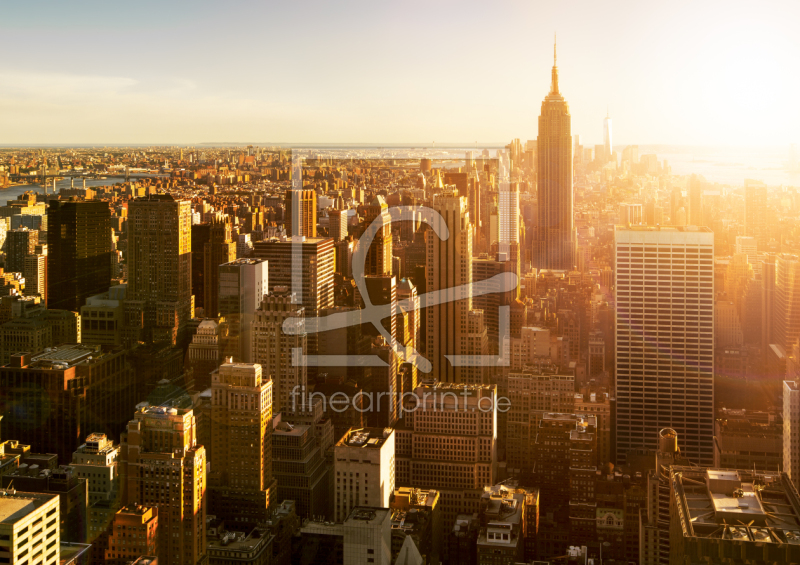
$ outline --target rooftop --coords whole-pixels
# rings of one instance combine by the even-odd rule
[[[13,489],[0,489],[0,523],[7,524],[12,524],[23,518],[32,512],[59,496],[55,494],[46,494],[23,492],[17,491]]]
[[[393,428],[361,428],[355,429],[351,428],[337,443],[337,447],[343,446],[380,449],[393,432]]]
[[[786,474],[771,474],[746,471],[708,469],[684,467],[673,467],[671,473],[672,484],[678,504],[678,510],[675,518],[679,520],[685,537],[783,544],[800,545],[800,497]]]

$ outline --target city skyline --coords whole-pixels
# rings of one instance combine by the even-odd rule
[[[574,131],[588,143],[602,143],[602,121],[608,107],[615,120],[615,143],[783,146],[794,143],[800,120],[792,111],[791,93],[800,85],[800,79],[785,71],[800,50],[800,40],[792,36],[790,23],[798,17],[798,6],[781,1],[753,10],[727,4],[723,13],[715,3],[670,5],[670,10],[619,3],[601,7],[586,3],[579,8],[509,3],[492,6],[439,4],[434,6],[407,4],[405,10],[359,3],[274,7],[245,2],[232,5],[230,21],[202,2],[187,10],[176,4],[159,5],[154,17],[143,17],[147,10],[103,6],[68,9],[53,3],[34,18],[22,8],[9,7],[0,44],[16,55],[0,64],[0,113],[5,121],[4,144],[86,143],[91,144],[255,142],[316,143],[467,141],[535,138],[537,102],[547,91],[546,72],[553,32],[561,37],[562,90],[573,106]],[[19,50],[19,42],[35,30],[37,41]],[[456,92],[446,86],[450,84],[465,84]]]

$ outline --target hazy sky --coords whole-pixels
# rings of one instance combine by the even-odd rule
[[[534,139],[540,105],[549,88],[553,33],[557,31],[561,90],[570,104],[574,131],[588,144],[601,142],[603,116],[610,107],[616,143],[783,145],[800,141],[800,1],[777,2],[499,1],[326,0],[322,1],[110,1],[53,1],[3,2],[0,33],[0,144],[27,143],[373,142],[507,142],[510,138]]]

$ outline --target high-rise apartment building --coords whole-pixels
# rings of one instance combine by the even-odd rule
[[[235,261],[237,255],[236,244],[232,239],[231,223],[224,221],[213,221],[209,228],[209,241],[204,244],[203,255],[203,270],[204,298],[203,305],[206,317],[217,317],[219,313],[219,296],[220,286],[219,279],[220,273],[219,266]]]
[[[37,295],[41,297],[43,302],[48,303],[48,256],[45,254],[36,254],[25,256],[24,262],[23,275],[25,279],[25,295],[30,296]],[[55,305],[54,308],[60,308]]]
[[[128,283],[125,313],[129,341],[166,342],[174,345],[183,343],[187,323],[192,318],[191,253],[191,203],[187,200],[176,200],[170,195],[160,194],[132,200],[129,205],[128,268]]]
[[[616,279],[616,387],[617,409],[617,461],[626,462],[626,452],[633,449],[654,447],[660,429],[669,428],[676,430],[684,440],[682,451],[688,458],[702,465],[713,464],[714,337],[714,235],[708,228],[654,227],[629,228],[618,226],[615,231]]]
[[[537,169],[538,205],[538,267],[545,269],[572,270],[576,263],[577,235],[574,225],[573,210],[573,166],[571,126],[571,118],[568,105],[559,91],[558,82],[558,70],[556,64],[554,46],[554,64],[551,75],[551,90],[543,102],[538,123],[537,149],[538,153]]]
[[[265,260],[243,258],[218,266],[219,294],[219,313],[222,318],[220,322],[220,342],[222,357],[232,357],[236,360],[246,363],[252,362],[252,325],[255,313],[268,289],[268,264]]]
[[[6,235],[5,251],[6,255],[4,271],[9,272],[23,272],[25,267],[25,258],[35,253],[35,249],[39,241],[39,232],[24,227],[8,231]]]
[[[299,190],[297,189],[288,189],[285,196],[286,232],[288,237],[299,236],[304,236],[307,238],[317,238],[317,196],[315,191],[310,189]]]
[[[260,308],[255,312],[252,324],[252,358],[273,381],[273,413],[277,414],[286,410],[296,412],[307,387],[307,367],[305,363],[295,362],[293,358],[294,352],[307,353],[307,337],[304,331],[304,308],[293,300],[293,294],[285,287],[276,287],[274,291],[264,296]],[[298,330],[292,333],[287,332],[284,325],[287,321],[295,325]]]
[[[211,412],[212,444],[209,456],[209,512],[228,522],[243,522],[252,527],[267,519],[270,507],[276,503],[276,486],[272,471],[272,431],[273,382],[259,364],[233,363],[224,363],[212,375],[211,398]]]
[[[519,243],[520,220],[519,203],[519,186],[517,182],[501,182],[498,197],[498,213],[499,217],[498,238],[498,242],[502,244]]]
[[[141,405],[130,422],[122,439],[120,463],[123,486],[123,505],[139,504],[147,507],[158,506],[159,531],[158,559],[172,565],[194,565],[205,562],[206,554],[206,454],[203,445],[197,445],[195,417],[192,410]]]
[[[393,428],[361,428],[349,430],[336,444],[333,451],[333,465],[335,480],[334,519],[338,522],[344,521],[355,506],[389,507],[395,484],[395,437]]]
[[[48,249],[48,307],[75,311],[79,311],[89,297],[107,291],[111,284],[112,250],[111,213],[107,202],[99,201],[84,202],[51,200],[47,211],[48,223],[47,239]]]
[[[467,332],[467,316],[472,307],[471,291],[472,275],[472,228],[467,208],[467,199],[458,195],[455,189],[442,187],[434,197],[433,208],[443,218],[449,233],[448,239],[441,239],[431,230],[426,232],[427,254],[426,293],[437,292],[444,295],[437,305],[428,308],[424,303],[427,328],[426,354],[433,367],[433,376],[444,382],[461,382],[461,367],[454,367],[444,356],[465,354],[465,344],[461,339]]]

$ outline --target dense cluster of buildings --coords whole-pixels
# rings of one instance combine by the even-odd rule
[[[794,189],[771,190],[755,180],[734,188],[671,174],[668,164],[631,146],[615,151],[607,117],[604,144],[589,148],[572,135],[571,118],[554,63],[550,91],[542,103],[537,139],[493,149],[291,150],[276,147],[2,150],[4,184],[30,178],[73,177],[71,188],[26,192],[0,206],[0,418],[0,563],[103,563],[151,565],[313,564],[490,565],[570,561],[655,564],[800,563],[800,200]],[[125,182],[79,188],[73,180],[89,174],[120,174]]]

